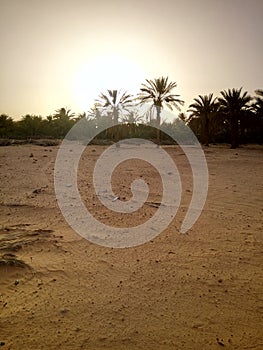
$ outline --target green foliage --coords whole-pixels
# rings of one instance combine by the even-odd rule
[[[220,105],[220,110],[224,116],[228,119],[230,124],[231,140],[231,148],[236,148],[239,144],[239,138],[240,130],[239,132],[240,124],[242,127],[242,123],[247,117],[247,112],[250,107],[248,103],[252,101],[251,95],[250,97],[247,92],[241,93],[242,88],[238,89],[232,88],[234,89],[230,89],[221,91],[222,97],[217,98]]]
[[[41,116],[36,116],[26,115],[22,117],[22,119],[18,122],[17,127],[17,132],[21,139],[22,138],[31,138],[35,137],[38,138],[42,136],[43,136],[42,129],[42,121],[43,121]]]
[[[14,122],[12,118],[4,114],[1,114],[0,117],[0,138],[8,138],[12,136],[14,131]]]
[[[189,121],[190,121],[194,118],[196,118],[200,119],[200,125],[201,127],[199,131],[201,140],[202,143],[207,146],[209,145],[210,137],[210,128],[211,121],[217,112],[218,108],[218,103],[216,103],[216,99],[217,98],[213,99],[213,94],[208,94],[210,95],[206,95],[202,96],[200,94],[197,98],[194,99],[195,102],[190,105],[188,111],[188,112],[192,112],[191,113],[189,117]]]
[[[39,116],[27,114],[19,120],[14,120],[5,114],[0,114],[0,139],[21,139],[26,140],[45,138],[62,139],[68,134],[67,138],[72,137],[68,133],[73,126],[75,126],[74,138],[85,141],[97,134],[95,142],[110,142],[125,138],[142,138],[159,142],[161,138],[163,143],[175,143],[170,135],[175,135],[177,139],[187,142],[187,130],[185,125],[189,126],[202,143],[207,144],[213,142],[230,142],[232,147],[237,147],[240,143],[253,142],[263,143],[263,89],[257,89],[253,98],[246,92],[242,92],[242,88],[223,90],[219,98],[213,98],[213,94],[199,95],[188,108],[188,114],[182,113],[172,122],[161,122],[160,118],[161,110],[165,105],[171,109],[175,108],[179,109],[183,102],[178,95],[172,94],[171,90],[178,86],[173,82],[168,82],[168,78],[161,77],[153,80],[148,80],[143,84],[137,98],[139,105],[150,102],[152,106],[144,115],[140,115],[132,96],[126,93],[122,93],[118,90],[109,90],[105,93],[101,94],[91,110],[77,115],[66,108],[61,108],[45,118]],[[2,145],[12,142],[7,140],[3,140]],[[123,124],[118,124],[120,118]],[[158,118],[154,117],[154,111]]]
[[[102,122],[108,127],[114,125],[109,131],[108,129],[104,131],[104,135],[108,138],[113,136],[116,143],[120,138],[121,133],[122,135],[122,128],[118,126],[119,120],[120,115],[124,116],[125,114],[129,113],[134,104],[132,95],[128,94],[119,90],[107,90],[107,93],[101,93],[95,104],[93,108],[98,125],[99,128]],[[106,119],[103,118],[106,116]]]

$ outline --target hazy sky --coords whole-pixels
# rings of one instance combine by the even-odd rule
[[[13,117],[19,117],[27,113],[45,116],[62,107],[67,107],[77,113],[88,110],[100,90],[121,88],[137,92],[145,78],[153,79],[163,75],[178,83],[176,91],[186,103],[186,108],[197,95],[213,92],[217,96],[222,89],[242,86],[253,95],[255,89],[263,87],[263,0],[116,0],[0,0],[0,42],[1,46],[0,65],[0,113],[5,113]]]

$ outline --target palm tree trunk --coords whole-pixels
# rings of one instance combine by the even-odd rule
[[[161,107],[157,105],[156,107],[157,115],[157,145],[160,145],[160,130],[161,114]]]
[[[203,144],[208,147],[209,145],[209,131],[210,127],[209,123],[209,119],[208,115],[204,114],[202,117],[201,121],[202,133],[202,141],[201,139],[202,144]]]
[[[114,126],[114,139],[115,143],[119,141],[119,131],[118,118],[119,114],[117,108],[114,108],[113,110]]]
[[[231,116],[231,148],[233,149],[238,147],[239,146],[238,137],[238,116],[236,114]]]
[[[242,116],[240,120],[240,144],[245,144],[246,142],[245,130],[246,128],[246,121],[244,116]]]

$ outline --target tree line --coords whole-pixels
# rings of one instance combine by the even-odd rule
[[[171,110],[177,109],[179,118],[190,127],[202,144],[207,146],[211,143],[230,143],[233,149],[244,143],[263,143],[263,89],[255,90],[255,96],[250,96],[246,91],[242,93],[242,88],[235,88],[221,91],[219,97],[214,97],[212,93],[207,95],[199,95],[188,108],[187,113],[181,113],[181,106],[185,104],[178,94],[172,93],[177,86],[176,82],[169,82],[168,77],[161,77],[153,80],[148,79],[142,85],[136,97],[120,90],[108,90],[100,94],[93,107],[87,112],[76,114],[65,108],[61,108],[45,118],[34,115],[25,115],[19,120],[15,120],[5,114],[0,114],[0,138],[17,139],[50,138],[62,139],[77,122],[84,118],[88,122],[88,127],[92,130],[102,126],[104,130],[97,138],[117,141],[122,138],[131,137],[138,137],[156,140],[157,144],[171,141],[165,132],[159,129],[166,130],[180,128],[180,124],[176,118],[172,123],[161,119],[162,110],[166,107]],[[148,108],[142,115],[139,107],[147,103]]]

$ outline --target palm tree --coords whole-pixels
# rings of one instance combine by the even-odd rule
[[[74,118],[75,114],[70,112],[72,111],[71,110],[66,108],[61,108],[55,111],[57,112],[53,115],[53,121],[54,135],[59,138],[61,138],[65,136],[69,131],[74,124]]]
[[[119,130],[118,126],[120,113],[121,113],[129,112],[129,107],[130,109],[133,105],[133,100],[132,95],[128,94],[126,93],[128,92],[122,92],[119,90],[107,90],[107,92],[105,93],[101,93],[95,104],[96,108],[101,114],[106,113],[112,115],[115,127],[117,126],[117,127],[115,135],[115,141],[116,143],[119,139]]]
[[[151,102],[156,109],[157,117],[157,143],[159,146],[160,140],[160,130],[161,112],[165,104],[171,111],[174,107],[180,111],[179,105],[183,105],[184,101],[180,100],[178,95],[172,94],[171,92],[178,84],[174,82],[168,82],[168,77],[162,77],[157,79],[152,80],[146,79],[146,83],[143,83],[137,98],[140,102],[140,104],[145,104],[143,103]]]
[[[123,122],[127,124],[133,124],[138,125],[138,124],[143,122],[143,120],[144,116],[139,114],[138,111],[130,111],[127,115],[123,116],[122,121]]]
[[[136,131],[137,128],[138,130],[138,126],[143,123],[144,116],[139,114],[138,111],[134,110],[136,111],[130,111],[130,113],[122,117],[122,127],[123,137],[131,136],[135,137]]]
[[[231,148],[235,148],[239,146],[239,128],[240,120],[244,111],[249,107],[248,103],[253,99],[248,94],[248,92],[241,93],[242,87],[239,89],[234,89],[236,88],[221,91],[221,95],[224,96],[217,99],[220,105],[220,109],[227,117],[230,121],[231,133]]]
[[[61,108],[55,111],[57,112],[52,116],[56,119],[69,119],[74,117],[76,115],[73,113],[71,113],[71,110],[66,108]]]
[[[210,119],[215,113],[217,109],[218,104],[216,102],[216,98],[213,99],[213,94],[208,94],[210,95],[205,95],[203,96],[199,95],[199,97],[194,99],[195,103],[192,103],[189,107],[191,108],[187,111],[191,113],[188,120],[189,121],[195,117],[199,118],[201,122],[201,141],[205,146],[209,146],[210,123]]]
[[[42,136],[42,124],[43,120],[41,116],[32,115],[26,114],[28,115],[23,116],[21,120],[18,123],[18,128],[21,135],[22,136],[26,138],[31,138],[35,137],[37,138],[41,136]]]

